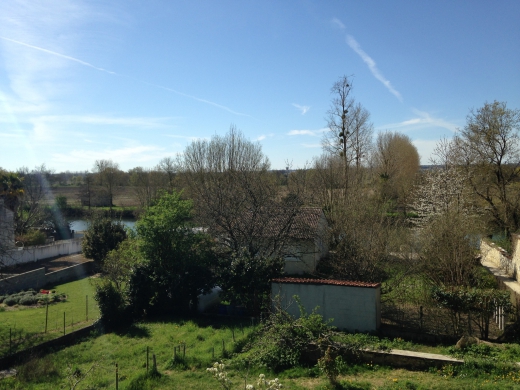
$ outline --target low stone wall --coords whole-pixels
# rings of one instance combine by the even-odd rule
[[[25,248],[12,250],[8,251],[6,257],[3,261],[5,265],[17,265],[36,261],[58,256],[80,253],[82,249],[81,244],[82,238],[75,238],[73,239],[57,241],[49,245],[35,246]]]
[[[64,283],[80,279],[85,277],[91,273],[93,269],[94,261],[89,261],[84,263],[79,264],[46,274],[43,267],[38,269],[20,274],[0,280],[0,293],[9,293],[32,288],[37,290],[47,285],[58,284]]]

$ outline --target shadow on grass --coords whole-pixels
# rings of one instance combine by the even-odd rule
[[[151,335],[148,329],[145,325],[138,323],[134,323],[128,327],[121,329],[120,329],[115,332],[118,336],[134,338],[149,338]]]

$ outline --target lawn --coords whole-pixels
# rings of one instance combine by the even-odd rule
[[[67,297],[66,301],[50,304],[48,308],[47,333],[45,333],[46,306],[32,307],[19,305],[12,307],[0,306],[0,355],[5,355],[9,353],[9,340],[11,331],[11,347],[13,352],[34,344],[57,337],[63,334],[64,316],[65,312],[65,332],[80,328],[90,324],[99,317],[99,310],[94,299],[95,288],[90,277],[84,279],[51,287],[59,293],[65,293]],[[88,297],[88,322],[87,319],[87,295]]]
[[[58,350],[43,356],[36,356],[18,369],[18,377],[0,380],[0,389],[21,389],[34,390],[71,388],[71,381],[83,379],[75,389],[114,389],[117,362],[120,390],[151,389],[217,389],[221,387],[206,369],[215,361],[224,359],[227,365],[226,371],[234,384],[233,389],[243,389],[245,383],[255,384],[259,374],[264,373],[269,378],[279,377],[285,389],[327,389],[327,380],[320,375],[316,367],[298,367],[275,374],[266,369],[247,367],[240,363],[241,359],[234,359],[233,351],[238,350],[254,329],[248,319],[228,319],[220,317],[200,317],[192,319],[181,319],[165,318],[135,325],[123,332],[106,334],[95,332],[76,345]],[[459,369],[450,366],[428,372],[415,372],[378,366],[364,363],[345,365],[339,378],[344,389],[520,389],[518,373],[490,367],[489,362],[480,362]],[[146,354],[148,348],[150,367],[155,354],[159,377],[154,379],[146,376]],[[177,360],[173,360],[174,348],[179,346]],[[221,347],[224,340],[224,353]]]

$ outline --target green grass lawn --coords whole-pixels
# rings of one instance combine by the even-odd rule
[[[255,384],[259,374],[264,373],[269,378],[279,377],[285,389],[327,389],[327,381],[315,367],[298,367],[278,373],[257,367],[245,367],[239,363],[243,359],[234,359],[232,350],[238,350],[254,329],[247,319],[242,320],[210,317],[203,317],[189,320],[166,318],[136,325],[121,333],[102,334],[95,332],[76,345],[57,350],[44,356],[37,356],[18,368],[18,377],[0,380],[0,389],[20,389],[35,390],[71,388],[71,380],[83,379],[76,389],[115,389],[115,365],[117,362],[120,377],[119,390],[172,389],[217,389],[221,387],[205,369],[224,355],[228,374],[234,384],[233,389],[243,389],[245,383]],[[343,389],[520,389],[520,374],[491,369],[488,363],[462,368],[447,367],[427,372],[414,372],[362,363],[347,366],[339,378]],[[160,377],[153,379],[146,376],[146,353],[148,347],[150,365],[155,354]],[[182,356],[183,347],[177,354],[177,361],[173,360],[173,347],[186,344],[186,356]],[[223,339],[226,352],[221,349]],[[233,329],[236,337],[233,343]]]
[[[51,287],[59,293],[65,293],[67,297],[66,301],[50,304],[48,310],[47,333],[45,333],[46,306],[28,307],[22,305],[11,307],[2,306],[0,314],[0,355],[5,355],[9,353],[9,337],[11,330],[12,348],[13,352],[27,347],[59,336],[63,334],[63,316],[65,312],[65,333],[83,327],[91,323],[99,317],[99,310],[94,299],[95,288],[90,277],[80,280]],[[88,297],[88,322],[86,309]]]

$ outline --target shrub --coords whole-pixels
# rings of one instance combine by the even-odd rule
[[[20,237],[19,241],[23,241],[25,246],[44,245],[47,237],[45,233],[38,230],[29,230],[28,232],[21,237]]]
[[[28,306],[36,304],[38,301],[38,300],[35,296],[31,295],[27,295],[20,298],[18,303],[21,305]]]
[[[13,306],[19,303],[20,297],[10,296],[4,300],[4,303],[8,306]]]
[[[113,283],[104,279],[96,287],[95,299],[98,303],[101,315],[101,320],[107,329],[108,330],[114,330],[122,328],[131,324],[130,312],[125,300],[120,291],[117,290]]]

